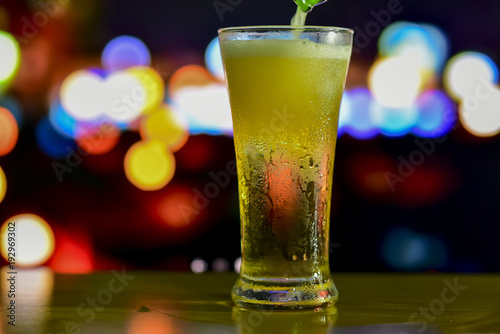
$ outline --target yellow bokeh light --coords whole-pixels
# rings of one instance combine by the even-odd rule
[[[2,202],[5,197],[6,192],[7,188],[7,182],[5,174],[2,168],[0,166],[0,203]]]
[[[48,223],[37,215],[29,214],[21,214],[8,219],[2,226],[0,230],[1,248],[1,254],[7,261],[11,262],[9,259],[11,251],[10,247],[14,248],[15,254],[14,258],[16,266],[23,267],[32,267],[40,265],[47,261],[54,251],[54,235],[51,228]],[[9,239],[9,237],[14,237],[14,239]]]
[[[145,102],[143,108],[143,113],[148,114],[153,112],[157,110],[160,106],[163,101],[164,97],[164,84],[163,80],[159,74],[153,69],[149,67],[134,67],[127,70],[127,72],[131,74],[137,78],[142,84],[145,91]]]
[[[0,92],[3,90],[4,86],[7,86],[13,78],[19,69],[21,53],[20,52],[20,48],[18,43],[14,37],[6,32],[0,30]]]
[[[173,112],[168,106],[164,105],[154,113],[147,117],[143,118],[140,127],[140,134],[143,139],[154,139],[162,141],[172,152],[179,150],[186,142],[188,138],[188,134],[187,125],[182,121],[178,115]]]
[[[147,141],[142,141],[135,144],[129,149],[125,157],[124,165],[126,175],[129,181],[141,190],[150,191],[161,189],[172,179],[175,171],[175,160],[173,155],[167,148],[163,142],[158,140],[151,140]]]
[[[401,108],[410,106],[414,102],[418,95],[422,86],[422,73],[417,63],[413,62],[409,59],[402,57],[388,57],[377,61],[371,68],[368,79],[369,87],[374,97],[381,105],[394,108]]]

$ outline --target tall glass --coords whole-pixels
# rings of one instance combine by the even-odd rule
[[[329,270],[329,224],[332,181],[339,112],[352,46],[352,30],[332,27],[261,26],[253,27],[225,28],[218,32],[232,110],[240,199],[242,260],[240,276],[232,291],[233,300],[239,305],[269,308],[295,309],[323,307],[334,303],[339,296]]]

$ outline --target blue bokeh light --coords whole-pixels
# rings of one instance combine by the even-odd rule
[[[76,138],[77,129],[78,123],[74,118],[65,111],[63,107],[59,101],[54,101],[51,105],[49,111],[49,119],[52,126],[60,135]]]
[[[449,132],[456,123],[457,119],[456,109],[455,105],[451,100],[444,92],[437,90],[430,90],[425,92],[418,98],[417,103],[419,111],[419,117],[416,126],[412,129],[412,133],[418,136],[430,138],[439,137]]]
[[[340,136],[344,133],[345,129],[345,128],[349,123],[351,117],[352,107],[352,103],[351,98],[349,92],[345,91],[344,91],[343,95],[340,109],[339,114],[338,135],[339,136]]]
[[[420,66],[437,71],[441,70],[448,56],[449,43],[446,35],[438,27],[428,24],[424,24],[420,25],[415,23],[403,21],[399,21],[391,24],[383,31],[378,42],[378,47],[380,55],[384,57],[389,56],[400,56],[409,57],[418,62]]]
[[[351,103],[351,111],[348,123],[343,126],[343,131],[344,131],[356,139],[369,139],[375,137],[379,132],[373,123],[370,116],[370,106],[373,101],[370,91],[366,88],[355,88],[349,92]]]
[[[431,24],[423,23],[419,25],[427,34],[431,49],[435,51],[436,61],[436,70],[439,71],[443,68],[447,59],[449,55],[450,43],[448,37],[443,30],[436,26]]]
[[[393,108],[384,106],[374,101],[370,106],[370,112],[373,122],[380,130],[382,134],[392,137],[397,136],[402,136],[410,132],[410,131],[416,124],[418,120],[418,108],[414,105],[403,108]]]
[[[224,80],[225,78],[224,70],[218,37],[216,37],[209,44],[205,53],[205,61],[207,68],[212,75],[219,79]]]
[[[126,69],[135,66],[150,66],[151,62],[151,55],[146,45],[138,38],[130,36],[119,36],[109,42],[103,50],[101,60],[103,68],[109,71],[117,71]]]
[[[72,152],[70,150],[75,150],[77,146],[75,141],[70,138],[66,137],[62,135],[53,128],[48,117],[43,117],[39,122],[36,127],[35,134],[38,146],[42,151],[44,153],[51,158],[56,159],[62,159]]]
[[[421,271],[441,268],[446,265],[448,257],[448,252],[446,247],[442,241],[436,237],[417,233],[407,228],[398,228],[388,233],[382,245],[382,257],[389,266],[397,270],[410,271]]]

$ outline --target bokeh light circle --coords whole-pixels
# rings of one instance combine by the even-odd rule
[[[220,47],[218,36],[211,41],[206,50],[205,55],[205,63],[208,69],[212,75],[221,80],[225,80],[225,77]]]
[[[163,80],[159,74],[153,69],[149,67],[133,67],[126,71],[131,74],[137,78],[144,88],[145,92],[145,99],[144,104],[142,108],[143,112],[147,114],[156,111],[160,106],[164,99],[164,91],[165,89]]]
[[[373,99],[368,89],[364,88],[356,88],[349,91],[349,95],[351,100],[351,111],[348,123],[344,125],[344,131],[356,139],[369,139],[375,137],[379,132],[375,125],[374,125],[369,113],[371,104],[373,103]]]
[[[497,83],[499,73],[498,68],[491,58],[483,54],[476,52],[464,52],[456,55],[449,60],[445,68],[443,80],[447,92],[458,102],[469,97],[478,97],[475,95],[482,95],[489,86]]]
[[[73,138],[77,139],[77,131],[79,122],[66,111],[58,100],[54,100],[49,109],[49,119],[51,124],[54,129],[62,135]]]
[[[16,98],[12,96],[0,96],[0,107],[4,107],[5,109],[9,110],[16,120],[19,129],[21,129],[24,123],[23,114],[20,104],[17,98]]]
[[[441,29],[436,26],[429,24],[419,24],[403,21],[399,21],[391,24],[384,29],[378,41],[378,46],[379,52],[382,57],[397,56],[406,58],[410,62],[416,65],[429,77],[432,72],[439,71],[442,67],[448,55],[448,41],[447,37]]]
[[[3,156],[11,152],[14,148],[17,142],[19,134],[18,125],[14,117],[8,109],[0,107],[0,156]]]
[[[449,50],[450,46],[449,39],[443,30],[437,26],[427,23],[423,23],[419,25],[427,34],[430,44],[430,50],[434,53],[436,62],[435,67],[435,71],[441,71],[449,54]]]
[[[191,269],[194,273],[199,274],[204,272],[207,271],[208,267],[208,263],[204,260],[201,258],[196,258],[191,262],[190,267]]]
[[[190,225],[199,215],[193,213],[197,211],[193,207],[194,194],[189,188],[182,187],[171,191],[162,198],[157,204],[156,211],[161,221],[171,228],[179,229]]]
[[[415,64],[402,57],[389,57],[377,61],[372,67],[369,73],[368,81],[370,90],[377,102],[384,106],[395,108],[408,107],[414,102],[418,95],[422,84],[422,79],[419,67]]]
[[[232,123],[231,112],[228,93],[226,87],[220,84],[215,84],[202,87],[186,87],[176,92],[172,97],[173,106],[177,111],[186,116],[189,123],[189,129],[192,134],[208,133],[209,134],[232,134]]]
[[[241,270],[242,259],[243,258],[239,257],[234,261],[234,271],[239,274]]]
[[[121,134],[120,130],[115,124],[105,123],[98,126],[88,128],[82,127],[78,128],[77,142],[80,147],[87,152],[94,155],[99,155],[104,154],[109,152],[118,144]]]
[[[101,60],[102,66],[109,71],[116,71],[123,70],[135,66],[149,66],[151,63],[151,55],[145,43],[139,39],[135,37],[125,35],[117,37],[109,42],[103,50]]]
[[[174,72],[170,79],[168,87],[170,97],[175,96],[176,92],[182,89],[189,87],[200,87],[210,85],[216,83],[216,79],[215,81],[214,78],[204,67],[196,65],[187,65],[180,68]]]
[[[19,68],[21,55],[20,48],[18,43],[14,37],[6,32],[0,31],[0,93],[2,90],[3,86],[9,84],[17,72]]]
[[[62,85],[60,94],[62,107],[73,118],[81,122],[95,122],[105,117],[116,123],[128,123],[137,119],[145,108],[148,102],[147,89],[141,81],[142,75],[138,76],[136,72],[121,71],[113,73],[107,77],[103,78],[92,71],[82,70],[72,74],[65,79]],[[157,97],[149,102],[155,103],[159,103]]]
[[[338,131],[340,136],[343,132],[344,128],[350,121],[352,110],[352,103],[350,95],[347,91],[344,91],[340,108],[339,113],[339,120]]]
[[[418,120],[418,109],[414,104],[407,107],[393,108],[384,106],[374,101],[370,106],[370,115],[371,115],[373,124],[379,128],[382,134],[389,136],[401,136],[407,134],[414,127]]]
[[[60,98],[61,96],[61,103],[65,111],[75,119],[81,121],[91,121],[96,119],[103,113],[103,109],[105,105],[105,96],[103,78],[96,74],[90,71],[83,70],[72,73],[65,79],[61,87]]]
[[[103,102],[104,103],[101,107],[105,115],[111,120],[118,123],[128,123],[137,119],[141,114],[147,104],[147,90],[137,76],[127,71],[113,73],[105,80],[105,84]]]
[[[15,258],[16,266],[25,267],[31,267],[40,265],[46,262],[50,257],[54,250],[54,235],[52,229],[46,221],[37,215],[31,214],[21,214],[8,219],[2,226],[0,230],[1,248],[1,254],[8,261],[9,246],[8,233],[14,231],[15,235]],[[10,223],[15,223],[15,228],[10,227]]]
[[[455,104],[451,100],[444,92],[437,90],[429,90],[424,92],[419,96],[417,101],[418,111],[419,114],[417,123],[412,130],[412,133],[418,136],[428,138],[441,136],[449,132],[455,123],[457,118]]]
[[[437,269],[445,265],[448,256],[448,252],[443,242],[438,238],[414,232],[407,228],[398,228],[389,232],[384,241],[382,247],[382,256],[389,266],[398,270],[409,271],[420,271],[424,270]]]
[[[140,127],[140,134],[143,139],[154,139],[162,141],[172,152],[175,152],[181,148],[187,141],[189,136],[186,122],[178,113],[174,113],[168,106],[164,105],[154,113],[142,119]]]
[[[459,105],[459,116],[462,124],[466,130],[479,137],[488,137],[496,135],[500,132],[500,90],[498,89],[490,93],[490,94],[486,99],[478,99],[473,102],[465,100]]]
[[[3,170],[0,165],[0,203],[2,202],[5,197],[7,189],[7,181],[6,176]]]
[[[142,141],[135,144],[129,149],[125,157],[124,165],[126,175],[129,181],[141,190],[150,191],[161,189],[172,179],[175,171],[175,160],[171,152],[166,148],[164,143],[158,140],[151,140],[147,141]]]
[[[44,154],[45,153],[48,157],[55,159],[62,159],[70,155],[74,155],[77,146],[74,140],[61,134],[57,131],[54,128],[51,124],[48,116],[41,119],[37,125],[35,131],[35,135],[37,142],[38,146]]]
[[[212,270],[216,272],[225,272],[229,270],[229,263],[226,259],[222,258],[216,258],[212,263]]]

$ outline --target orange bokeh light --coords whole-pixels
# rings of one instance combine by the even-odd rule
[[[127,325],[127,334],[140,334],[144,333],[153,334],[170,334],[179,333],[180,327],[176,324],[175,320],[167,315],[160,313],[156,312],[152,312],[142,313],[136,312],[130,319]]]
[[[11,152],[14,148],[17,142],[19,131],[17,123],[14,117],[8,109],[0,107],[0,156],[6,155]]]
[[[188,225],[196,218],[199,211],[193,206],[193,198],[194,194],[188,190],[181,190],[169,193],[160,201],[157,207],[157,212],[162,222],[171,227],[176,228],[181,228]]]
[[[187,65],[177,70],[172,76],[169,83],[169,93],[173,94],[180,89],[189,86],[203,86],[212,84],[218,82],[204,67],[196,65]]]
[[[7,188],[7,182],[5,174],[2,168],[0,166],[0,203],[2,202],[5,196]]]
[[[120,131],[115,125],[111,124],[104,124],[99,127],[88,130],[82,132],[82,135],[78,137],[77,142],[80,147],[87,152],[91,154],[98,155],[107,153],[113,149],[117,144],[120,138]]]

